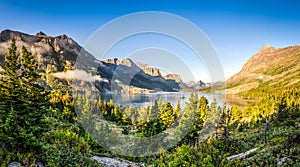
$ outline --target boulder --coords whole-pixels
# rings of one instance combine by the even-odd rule
[[[8,164],[8,167],[23,167],[23,165],[21,163],[17,162],[10,162],[12,163]]]

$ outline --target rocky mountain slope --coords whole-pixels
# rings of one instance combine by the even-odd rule
[[[180,90],[180,88],[178,84],[173,80],[168,80],[164,78],[160,75],[150,75],[137,66],[132,60],[128,58],[121,60],[119,60],[115,58],[116,59],[109,59],[101,61],[99,61],[98,71],[101,76],[101,77],[106,78],[109,80],[112,86],[110,87],[114,90],[118,90],[125,85],[127,85],[145,89],[148,89],[158,91],[176,91]]]
[[[259,88],[278,89],[282,89],[288,87],[294,87],[300,85],[300,46],[291,46],[284,48],[274,48],[267,44],[262,48],[253,56],[245,63],[240,72],[239,72],[230,78],[226,81],[227,93],[236,94],[234,93],[244,92],[255,89]]]
[[[208,85],[201,81],[196,82],[192,81],[186,82],[186,83],[182,81],[181,76],[178,74],[167,74],[163,76],[162,75],[159,69],[154,67],[151,67],[147,64],[141,62],[137,62],[136,65],[140,68],[146,73],[153,76],[161,76],[167,80],[173,80],[177,83],[178,83],[181,90],[197,90],[202,89],[208,87]]]
[[[0,65],[3,69],[4,65],[4,58],[7,53],[7,50],[10,45],[12,37],[16,37],[16,43],[19,53],[23,44],[35,57],[38,62],[40,70],[44,71],[48,69],[52,71],[63,71],[68,65],[71,69],[74,65],[80,51],[86,52],[87,56],[92,62],[96,59],[87,52],[83,50],[81,46],[78,44],[71,38],[65,35],[55,37],[51,37],[41,32],[40,32],[35,35],[31,35],[15,31],[5,30],[0,33]]]
[[[201,81],[196,82],[192,81],[186,83],[187,86],[194,89],[198,89],[196,90],[206,88],[210,86],[209,84],[205,83],[204,82],[200,80]]]

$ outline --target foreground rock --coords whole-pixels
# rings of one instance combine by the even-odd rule
[[[94,160],[95,160],[101,164],[102,165],[106,167],[140,167],[145,166],[144,164],[131,162],[126,160],[114,158],[102,157],[94,156],[90,158]]]
[[[22,167],[22,164],[18,162],[10,162],[12,163],[8,164],[8,167]]]
[[[19,162],[10,162],[12,163],[8,164],[8,167],[25,167]],[[41,162],[37,162],[32,166],[35,167],[44,167],[44,166]]]
[[[254,152],[259,148],[255,148],[250,150],[249,150],[243,153],[237,154],[238,155],[234,155],[227,157],[227,160],[230,161],[236,159],[241,159]]]

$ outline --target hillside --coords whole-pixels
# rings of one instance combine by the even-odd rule
[[[230,78],[226,81],[227,93],[232,94],[240,93],[247,96],[251,96],[251,92],[258,91],[262,92],[265,91],[270,91],[280,89],[284,89],[299,86],[300,80],[300,46],[291,46],[284,48],[274,48],[267,44],[262,48],[244,64],[241,70],[236,74]]]

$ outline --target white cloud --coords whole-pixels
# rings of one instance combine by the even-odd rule
[[[92,82],[98,80],[96,81],[101,81],[108,82],[107,80],[100,77],[101,76],[94,75],[90,75],[92,74],[85,72],[87,71],[79,70],[68,70],[70,71],[62,72],[52,73],[51,75],[57,78],[71,80],[77,80],[88,81]]]

